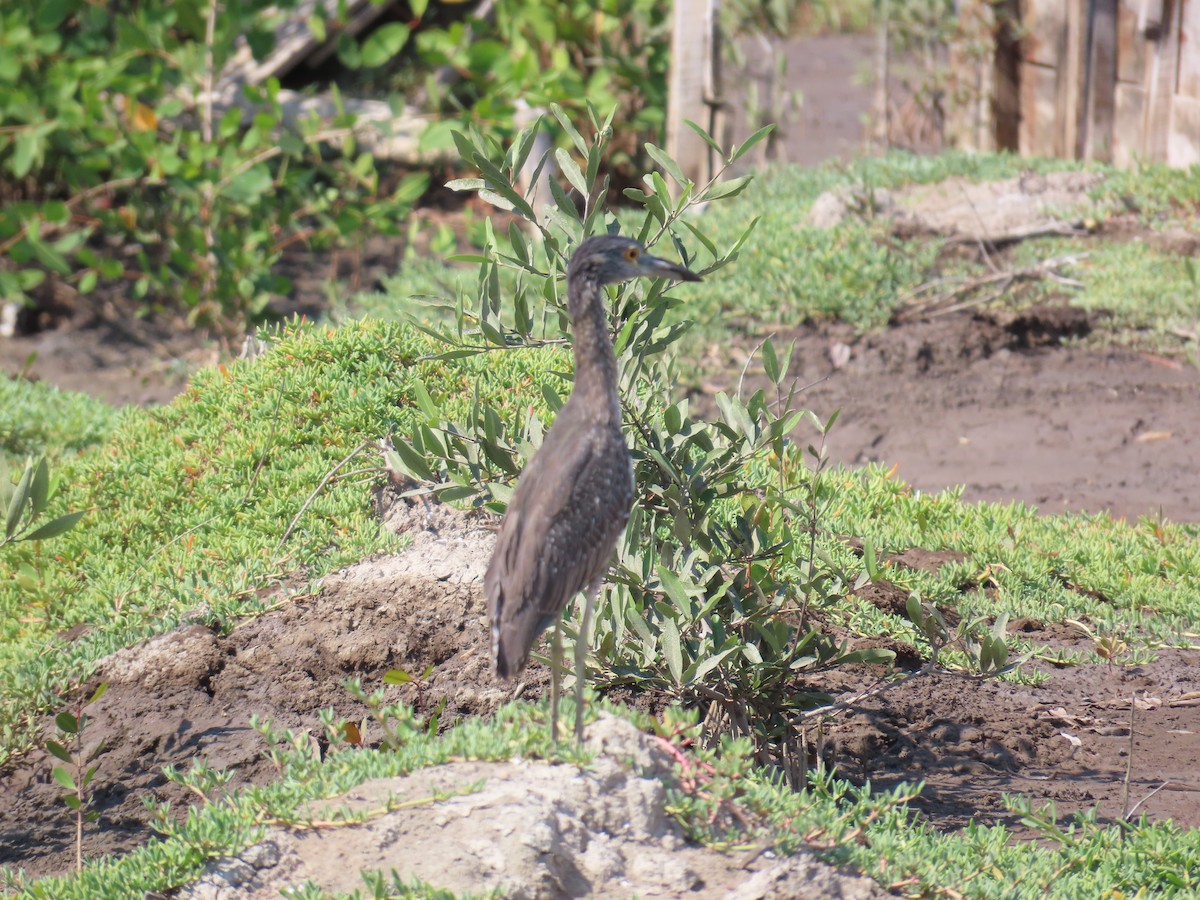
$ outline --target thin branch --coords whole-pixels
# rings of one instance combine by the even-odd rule
[[[1190,784],[1181,782],[1165,781],[1156,788],[1151,791],[1134,805],[1125,816],[1126,822],[1133,816],[1137,809],[1159,792],[1163,790],[1200,793],[1200,786]]]
[[[370,440],[366,440],[361,443],[349,454],[340,461],[326,474],[318,485],[310,494],[290,524],[281,538],[278,546],[282,547],[288,540],[298,524],[300,519],[325,486],[336,474],[339,470],[373,442]]]
[[[1135,746],[1134,733],[1136,702],[1135,697],[1131,694],[1130,700],[1129,723],[1129,735],[1126,770],[1123,781],[1121,807],[1124,812],[1124,817],[1127,821],[1132,812],[1129,807],[1128,801]]]
[[[894,315],[895,321],[902,322],[921,317],[930,317],[942,315],[985,303],[1001,295],[1018,281],[1048,279],[1072,287],[1083,287],[1082,282],[1068,278],[1055,270],[1065,266],[1074,265],[1087,258],[1091,254],[1081,253],[1052,257],[1032,265],[1014,269],[994,272],[973,278],[941,279],[929,284],[953,284],[951,288],[931,298],[901,306]],[[995,290],[981,296],[965,299],[961,299],[985,287],[998,286]],[[926,291],[928,285],[923,285],[909,293],[906,297],[914,297]]]

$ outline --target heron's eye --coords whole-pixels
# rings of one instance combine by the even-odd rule
[[[639,252],[636,247],[629,247],[624,254],[626,259],[631,262],[636,262],[638,258]]]

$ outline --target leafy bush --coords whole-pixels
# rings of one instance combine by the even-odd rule
[[[641,142],[659,134],[665,119],[671,24],[671,5],[645,0],[576,0],[551,4],[534,0],[498,0],[487,18],[474,16],[419,31],[413,38],[424,70],[449,65],[462,79],[445,99],[462,112],[461,118],[494,135],[511,138],[515,132],[514,119],[520,106],[542,107],[557,104],[578,129],[587,128],[588,107],[621,109],[620,133],[605,164],[618,169],[629,160],[645,161]],[[428,138],[449,141],[449,124]]]
[[[0,378],[0,454],[14,457],[79,450],[103,440],[111,430],[117,417],[117,411],[103,402],[82,393],[60,390],[48,384],[17,378]]]
[[[148,634],[170,630],[187,614],[218,623],[262,610],[259,594],[284,572],[298,570],[314,578],[394,544],[372,513],[369,487],[377,469],[328,477],[339,461],[390,431],[409,431],[422,413],[414,401],[416,381],[438,397],[450,417],[465,417],[475,395],[511,422],[527,404],[510,387],[525,380],[537,390],[558,380],[566,359],[559,347],[516,352],[501,361],[477,356],[449,363],[431,358],[441,347],[414,329],[394,324],[351,322],[336,330],[296,324],[262,335],[270,348],[260,357],[198,372],[188,391],[163,408],[125,411],[104,446],[62,458],[53,469],[60,489],[49,484],[39,518],[22,517],[22,535],[75,510],[93,510],[76,527],[39,549],[37,542],[10,543],[0,550],[0,762],[29,743],[36,733],[41,712],[61,706],[63,693],[85,678],[93,661]],[[79,640],[61,641],[55,633],[82,621],[94,628]]]
[[[686,323],[667,315],[684,301],[657,281],[640,297],[636,285],[621,286],[613,293],[612,320],[622,399],[635,460],[638,495],[597,620],[595,635],[569,638],[589,640],[595,653],[594,681],[609,685],[634,681],[678,697],[718,704],[714,726],[753,735],[762,748],[777,749],[790,738],[802,711],[826,699],[803,691],[800,677],[827,665],[891,660],[891,651],[850,651],[814,628],[807,612],[845,589],[845,583],[816,567],[811,536],[824,494],[818,450],[810,468],[787,436],[802,418],[783,387],[789,356],[764,343],[764,367],[778,386],[774,396],[718,396],[722,419],[708,424],[692,417],[687,401],[673,402],[674,369],[669,351],[686,330]],[[566,177],[587,201],[582,214],[561,191],[545,222],[540,222],[514,182],[532,147],[532,128],[505,150],[476,131],[455,135],[461,155],[484,176],[453,183],[519,214],[530,228],[488,237],[474,294],[457,297],[452,327],[422,326],[445,344],[445,359],[569,341],[562,278],[571,252],[585,236],[618,230],[619,224],[598,201],[608,190],[607,177],[600,174],[612,122],[592,115],[593,139],[586,142],[558,108],[554,109],[579,158],[560,151],[555,155]],[[478,402],[465,420],[451,420],[428,392],[420,392],[425,421],[395,446],[399,464],[444,496],[504,507],[519,473],[541,439],[542,422],[534,415],[510,428],[496,411]],[[737,195],[750,178],[696,185],[657,146],[644,149],[679,186],[680,199],[673,200],[663,173],[653,172],[625,194],[643,211],[627,230],[649,247],[668,239],[690,267],[708,276],[733,262],[753,229],[753,222],[728,246],[718,249],[688,214],[694,205]],[[718,150],[730,165],[767,134],[766,128],[730,154]],[[547,402],[555,410],[563,399],[552,391]],[[795,504],[801,495],[813,500],[806,511]]]
[[[38,0],[25,4],[8,4],[0,14],[0,225],[0,296],[26,299],[57,281],[86,295],[100,284],[125,285],[146,311],[180,300],[193,322],[216,323],[236,329],[261,315],[270,295],[288,292],[288,281],[271,272],[284,247],[299,240],[317,247],[364,234],[369,228],[391,229],[426,183],[423,174],[403,179],[393,193],[382,191],[371,155],[356,153],[349,116],[337,120],[332,131],[319,131],[316,121],[285,127],[275,82],[245,92],[256,113],[245,128],[238,108],[216,117],[204,96],[243,33],[260,57],[274,42],[265,15],[267,0],[222,7],[204,0],[150,1],[127,9],[75,0]],[[340,141],[341,158],[333,162],[322,158],[322,146]]]

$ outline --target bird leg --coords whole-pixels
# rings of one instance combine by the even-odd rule
[[[575,735],[577,742],[581,744],[584,738],[584,725],[583,714],[586,658],[589,645],[588,635],[594,602],[600,585],[598,581],[587,589],[583,613],[575,644],[575,661],[576,665],[575,682],[576,715],[575,724]]]
[[[551,649],[551,678],[550,701],[551,725],[551,738],[553,745],[558,743],[558,715],[559,707],[561,670],[563,662],[561,630],[561,617],[555,623]]]

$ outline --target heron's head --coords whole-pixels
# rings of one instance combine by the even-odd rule
[[[638,241],[620,236],[608,235],[588,238],[575,251],[569,263],[568,276],[572,281],[577,275],[599,284],[617,283],[640,277],[661,277],[685,281],[702,281],[701,277],[680,264],[650,255]]]

